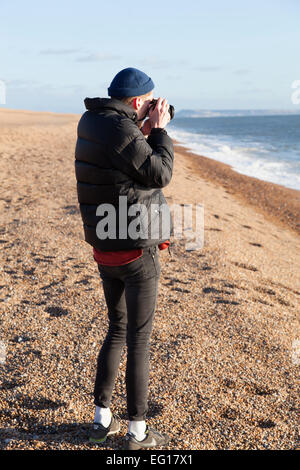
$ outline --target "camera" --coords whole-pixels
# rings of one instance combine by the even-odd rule
[[[170,119],[172,120],[174,116],[175,112],[174,106],[173,105],[169,105],[168,111],[170,115]],[[153,99],[150,103],[149,105],[149,109],[155,107],[158,100],[157,99]]]

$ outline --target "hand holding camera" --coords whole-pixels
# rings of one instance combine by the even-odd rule
[[[151,128],[164,128],[170,121],[174,114],[174,110],[172,114],[173,106],[169,106],[167,100],[160,97],[158,100],[152,100],[149,107],[149,119]]]
[[[148,110],[146,115],[150,116],[144,123],[143,127],[141,129],[142,133],[147,137],[150,133],[152,128],[164,128],[168,123],[174,117],[175,111],[173,106],[168,104],[167,100],[160,97],[158,100],[154,99],[150,102]]]

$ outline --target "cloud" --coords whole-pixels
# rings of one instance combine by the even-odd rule
[[[183,59],[174,61],[163,59],[158,58],[153,56],[151,57],[151,56],[137,61],[137,63],[143,66],[145,66],[150,67],[154,69],[160,69],[174,67],[183,66],[187,65],[187,61]]]
[[[245,75],[250,73],[251,72],[247,69],[237,69],[239,70],[235,70],[234,73],[238,75]]]
[[[45,55],[55,55],[59,56],[77,54],[83,54],[75,59],[76,62],[94,62],[98,61],[117,60],[121,59],[121,55],[111,54],[94,53],[90,51],[86,51],[78,49],[45,49],[40,51],[40,54]]]
[[[265,88],[253,87],[251,88],[240,90],[241,93],[268,93],[273,94],[273,91],[271,89]]]
[[[170,66],[170,61],[164,59],[160,59],[153,57],[148,57],[148,58],[137,61],[137,62],[143,66],[148,66],[152,68],[166,68]]]
[[[182,76],[180,75],[174,75],[170,74],[165,77],[167,80],[177,80],[182,78]]]
[[[90,54],[80,57],[75,60],[78,62],[91,62],[104,61],[117,60],[121,59],[121,56],[113,54],[106,54],[94,53],[90,53]]]
[[[40,54],[47,55],[65,55],[77,53],[80,51],[77,49],[45,49],[40,51]]]
[[[140,59],[127,59],[128,66],[137,67],[147,67],[155,69],[159,69],[182,66],[187,65],[187,60],[178,60],[174,61],[153,56]],[[108,61],[119,60],[123,57],[117,54],[85,52],[87,53],[75,59],[76,62],[95,62]]]
[[[7,88],[12,90],[15,92],[24,92],[24,90],[29,93],[31,92],[35,93],[58,94],[73,94],[84,93],[85,87],[81,84],[74,84],[70,83],[64,84],[46,83],[34,80],[18,79],[12,80],[6,80],[4,81],[7,86]]]
[[[218,65],[214,66],[194,66],[193,68],[194,70],[198,70],[202,72],[206,72],[219,71],[223,69],[223,67],[222,67]]]
[[[16,88],[25,88],[37,86],[40,82],[39,82],[35,80],[20,79],[16,79],[12,80],[8,79],[7,81],[6,79],[6,83],[9,87]]]

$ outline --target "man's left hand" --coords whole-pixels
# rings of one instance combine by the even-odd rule
[[[150,121],[148,118],[144,123],[141,129],[141,130],[145,137],[148,137],[146,136],[150,135],[150,133],[152,128],[150,122]]]

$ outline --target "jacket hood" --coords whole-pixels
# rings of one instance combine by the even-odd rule
[[[97,97],[93,98],[86,97],[84,101],[85,106],[88,111],[113,110],[120,114],[125,116],[131,119],[135,122],[137,122],[137,114],[135,110],[131,107],[125,103],[119,100],[111,98],[101,98]]]

